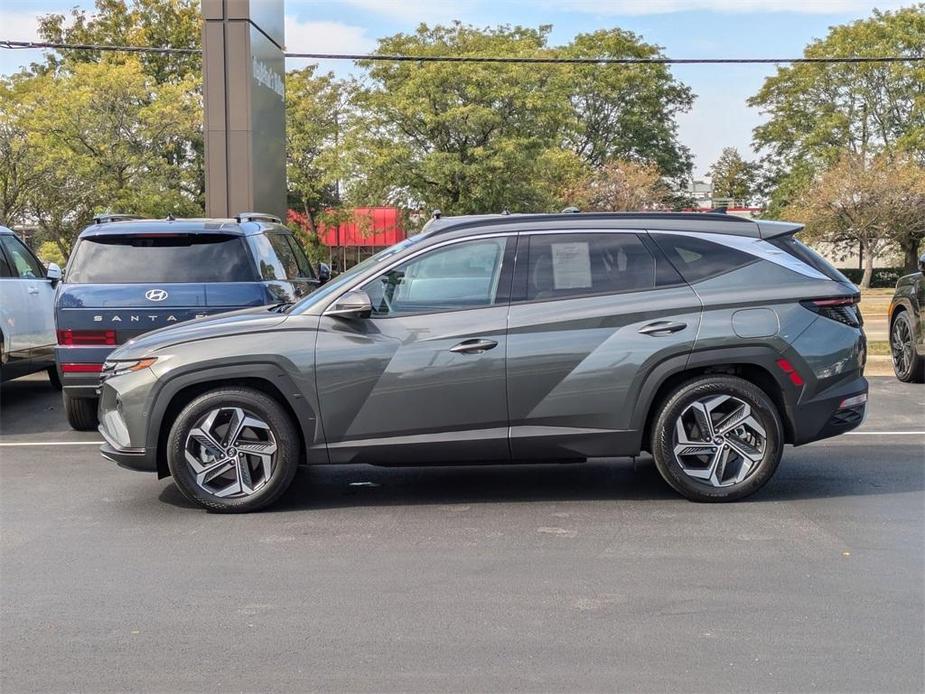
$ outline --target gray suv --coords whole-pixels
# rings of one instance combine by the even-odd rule
[[[799,445],[854,429],[864,418],[868,386],[863,374],[866,352],[856,286],[793,237],[801,226],[711,214],[639,213],[435,217],[421,233],[366,260],[293,305],[252,309],[193,321],[140,336],[115,351],[104,366],[99,412],[104,456],[125,467],[171,476],[184,494],[202,507],[221,512],[249,511],[271,504],[289,487],[299,464],[417,465],[572,461],[650,452],[667,484],[696,501],[728,501],[748,496],[767,482],[777,468],[785,443]]]

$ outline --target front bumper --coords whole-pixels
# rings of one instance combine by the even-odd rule
[[[153,456],[148,454],[144,448],[127,449],[118,447],[115,443],[110,441],[104,428],[100,425],[99,430],[106,442],[100,447],[99,451],[104,458],[113,462],[124,468],[136,471],[147,472],[157,472],[157,466]]]
[[[137,371],[108,378],[101,384],[98,410],[99,430],[105,441],[99,450],[103,457],[129,469],[157,473],[157,465],[153,449],[146,449],[147,397],[156,378],[150,368]]]

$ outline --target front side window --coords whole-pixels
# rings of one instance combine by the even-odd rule
[[[635,233],[564,234],[537,234],[529,238],[526,300],[551,300],[576,296],[617,293],[646,290],[655,287],[655,261]]]
[[[295,253],[289,243],[286,235],[275,233],[266,233],[265,236],[275,252],[280,262],[284,276],[277,278],[282,279],[293,279],[301,276],[298,265]]]
[[[241,237],[211,233],[207,234],[184,234],[105,236],[85,238],[79,242],[67,271],[67,281],[71,283],[150,283],[235,282],[256,280],[250,256]]]
[[[26,279],[40,279],[45,277],[45,272],[39,262],[19,239],[13,236],[5,235],[0,239],[9,260],[11,276]]]
[[[287,236],[286,238],[292,250],[298,269],[298,276],[302,278],[314,278],[315,274],[311,265],[299,241],[293,236]]]
[[[402,314],[441,311],[490,306],[496,302],[507,238],[493,238],[467,241],[434,250],[400,265],[370,281],[362,288],[370,295],[374,316],[388,316]]]

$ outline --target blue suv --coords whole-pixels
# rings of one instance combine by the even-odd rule
[[[329,278],[329,269],[322,265],[316,273],[298,242],[277,217],[250,212],[231,219],[181,219],[153,220],[117,215],[98,217],[79,236],[57,295],[55,313],[57,330],[56,365],[63,387],[64,406],[69,423],[76,430],[89,430],[97,427],[97,393],[102,367],[108,355],[119,345],[146,332],[196,318],[244,308],[272,304],[289,304],[305,296]]]

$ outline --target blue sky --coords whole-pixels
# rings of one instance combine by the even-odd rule
[[[286,0],[288,50],[310,52],[363,52],[375,47],[377,37],[413,30],[419,22],[444,23],[457,19],[477,25],[516,24],[532,26],[552,24],[551,44],[567,43],[575,34],[616,26],[637,33],[649,42],[661,45],[670,57],[796,57],[810,40],[823,37],[830,26],[869,16],[874,8],[893,9],[911,2],[840,0],[430,0]],[[702,175],[724,146],[736,146],[746,157],[752,157],[751,130],[763,120],[760,113],[746,106],[746,99],[760,88],[764,78],[774,72],[774,65],[675,66],[672,72],[698,95],[692,111],[679,118],[680,139],[695,153],[695,173]],[[36,17],[49,12],[62,12],[73,6],[92,7],[92,0],[2,0],[0,7],[0,38],[18,40],[34,39]],[[39,58],[38,52],[0,50],[0,73],[8,73]],[[334,63],[322,66],[344,75],[352,70],[352,63]],[[288,67],[298,67],[300,62],[290,60]]]

